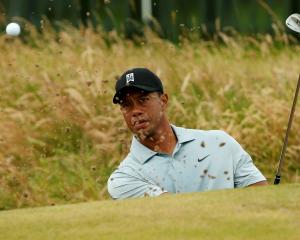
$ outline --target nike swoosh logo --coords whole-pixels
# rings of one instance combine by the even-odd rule
[[[198,162],[200,162],[204,160],[209,156],[210,156],[210,154],[200,159],[198,157]]]

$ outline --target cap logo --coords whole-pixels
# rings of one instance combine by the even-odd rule
[[[127,74],[126,75],[126,84],[127,86],[130,82],[134,82],[134,73],[129,73]]]

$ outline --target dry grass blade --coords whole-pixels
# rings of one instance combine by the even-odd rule
[[[150,68],[160,76],[169,95],[169,115],[172,123],[192,128],[209,129],[223,129],[235,137],[253,157],[254,161],[267,177],[271,179],[275,171],[285,129],[299,67],[300,48],[296,45],[288,45],[288,39],[279,28],[275,36],[267,35],[254,37],[226,34],[220,30],[217,37],[218,42],[201,40],[191,41],[183,38],[179,45],[175,45],[158,37],[148,29],[144,37],[138,44],[118,36],[115,31],[106,35],[89,29],[79,31],[69,26],[63,26],[59,35],[52,31],[46,31],[42,36],[29,26],[28,35],[24,42],[0,35],[0,57],[6,61],[0,61],[0,188],[6,190],[0,191],[0,208],[4,209],[22,206],[33,206],[91,199],[104,198],[108,197],[105,187],[108,176],[128,152],[131,136],[126,130],[118,107],[112,104],[115,80],[124,70],[137,66],[144,66]],[[297,109],[295,115],[284,168],[284,182],[299,182],[300,154],[299,144],[300,136],[297,131],[300,127],[300,116]],[[22,197],[24,191],[27,198]]]

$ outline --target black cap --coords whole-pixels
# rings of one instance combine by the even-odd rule
[[[146,68],[134,68],[130,70],[129,70],[122,74],[122,76],[117,80],[115,88],[116,92],[113,98],[113,103],[117,104],[118,103],[120,102],[121,98],[127,88],[135,88],[143,90],[149,92],[159,92],[163,93],[163,86],[161,81],[157,75],[156,75],[148,69]]]

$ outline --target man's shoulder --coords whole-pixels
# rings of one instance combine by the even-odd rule
[[[132,152],[129,152],[127,156],[122,160],[121,161],[119,167],[129,166],[133,167],[137,167],[140,166],[140,163],[136,158]]]
[[[190,139],[194,139],[198,142],[204,142],[202,141],[213,143],[221,144],[226,144],[230,146],[234,149],[238,149],[240,148],[240,144],[230,135],[226,132],[222,130],[208,130],[196,129],[188,128],[176,127],[176,130],[182,135],[189,136]]]
[[[217,140],[221,140],[228,141],[232,142],[233,137],[226,132],[222,130],[207,130],[203,132],[204,136],[208,138],[212,138]]]
[[[196,129],[180,127],[176,127],[179,131],[185,133],[185,134],[189,134],[196,138],[204,138],[202,137],[211,138],[222,138],[231,139],[232,137],[226,132],[222,130],[210,130]]]

